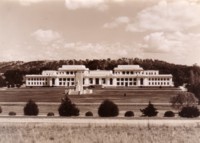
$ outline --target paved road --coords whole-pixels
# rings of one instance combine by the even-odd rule
[[[47,117],[49,118],[41,117],[31,117],[33,118],[27,117],[13,117],[15,118],[7,117],[1,117],[0,119],[0,123],[49,123],[58,124],[60,123],[78,125],[86,125],[90,124],[101,125],[122,125],[145,126],[151,124],[149,125],[161,126],[165,125],[174,126],[199,126],[200,124],[200,119],[196,118],[197,119],[133,119],[111,118],[107,119],[103,118],[93,118],[95,119],[89,118],[70,118],[52,117],[54,118]]]

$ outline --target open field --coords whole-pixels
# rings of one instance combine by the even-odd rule
[[[0,103],[1,106],[3,111],[0,115],[8,115],[9,112],[12,111],[16,112],[18,116],[19,115],[23,115],[23,111],[24,105],[27,103],[23,102],[25,103]],[[39,116],[46,116],[48,112],[54,112],[57,117],[58,115],[58,108],[60,104],[61,103],[41,103],[39,102],[37,103],[40,111],[39,114]],[[118,103],[119,113],[119,117],[123,117],[125,112],[129,110],[133,111],[135,113],[135,117],[139,117],[142,115],[140,111],[140,109],[142,109],[146,107],[146,105],[137,105],[139,104],[133,105],[119,105]],[[98,113],[97,115],[99,104],[83,105],[77,104],[78,109],[79,107],[80,112],[80,116],[83,117],[84,117],[86,112],[89,111],[93,112],[94,116],[94,117],[98,117]],[[174,112],[178,112],[176,110],[172,109],[170,105],[155,105],[155,106],[159,111],[158,117],[163,117],[165,111],[170,110],[174,110]]]
[[[147,103],[151,100],[154,103],[168,103],[170,97],[176,94],[179,90],[175,88],[170,88],[162,89],[156,88],[158,89],[144,89],[146,88],[130,89],[132,88],[125,89],[121,88],[123,89],[94,89],[94,94],[90,95],[69,95],[70,98],[73,102],[78,103],[100,103],[105,99],[110,99],[115,102],[118,103]],[[26,102],[30,99],[32,99],[37,102],[60,102],[60,100],[64,95],[64,88],[59,88],[53,87],[55,88],[21,88],[17,89],[17,88],[14,89],[0,90],[0,102]],[[125,98],[124,94],[126,94]]]
[[[80,116],[84,116],[87,111],[92,111],[95,117],[97,117],[97,111],[100,104],[103,100],[108,99],[112,100],[118,105],[120,112],[119,116],[124,116],[125,111],[131,110],[135,112],[135,116],[141,116],[140,108],[141,109],[145,107],[150,100],[155,104],[156,108],[161,112],[157,115],[161,118],[166,110],[172,110],[168,102],[170,97],[176,94],[179,90],[175,88],[165,88],[161,89],[157,88],[153,89],[143,88],[134,88],[136,89],[124,88],[118,89],[112,88],[114,89],[94,89],[94,94],[90,95],[69,95],[69,98],[77,105],[80,110]],[[1,115],[8,115],[9,111],[13,111],[17,113],[17,115],[23,115],[23,108],[26,103],[30,98],[36,101],[39,107],[40,111],[39,115],[45,115],[49,112],[54,112],[58,116],[58,107],[60,104],[61,98],[64,97],[64,88],[52,88],[26,88],[12,89],[0,90],[0,106],[2,107],[3,111]],[[126,96],[123,95],[126,94]]]
[[[13,143],[11,142],[19,143],[51,143],[55,142],[78,143],[200,143],[200,120],[143,120],[121,119],[85,119],[63,118],[0,118],[0,143]]]

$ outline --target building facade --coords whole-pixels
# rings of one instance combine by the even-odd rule
[[[100,85],[104,87],[138,87],[142,86],[147,87],[170,87],[174,86],[172,78],[173,78],[171,74],[159,74],[159,71],[155,70],[145,70],[141,67],[138,65],[117,65],[119,66],[113,69],[115,70],[90,70],[83,65],[64,65],[56,71],[50,70],[43,71],[41,75],[26,75],[26,86],[28,87],[47,86],[57,86],[74,87],[78,88],[79,87],[75,85],[79,85],[85,87],[93,85]]]

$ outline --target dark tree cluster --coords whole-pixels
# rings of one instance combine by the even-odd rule
[[[140,109],[140,110],[143,114],[143,116],[154,117],[152,116],[157,116],[158,112],[156,108],[155,108],[153,104],[151,104],[150,100],[149,103],[147,107],[143,109]]]
[[[100,105],[98,109],[98,113],[100,117],[113,117],[118,116],[119,112],[118,106],[113,102],[110,100],[104,100]]]
[[[79,116],[79,110],[74,103],[72,103],[70,99],[66,96],[66,97],[62,99],[61,104],[58,109],[59,115],[62,116]]]

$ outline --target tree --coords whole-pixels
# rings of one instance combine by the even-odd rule
[[[33,100],[29,100],[25,106],[24,109],[24,115],[35,116],[37,116],[39,112],[38,106],[37,105]]]
[[[5,82],[6,81],[8,85],[14,86],[15,85],[22,85],[23,81],[23,77],[24,73],[21,71],[17,69],[15,70],[9,70],[4,73],[5,78]]]
[[[98,113],[100,117],[113,117],[118,116],[119,112],[118,106],[113,102],[109,100],[104,100],[101,104],[98,109]]]
[[[195,105],[198,101],[198,100],[193,93],[187,92],[179,92],[177,95],[173,96],[170,98],[170,102],[172,105],[172,107],[180,109],[178,108],[185,106],[190,106]]]
[[[61,104],[58,109],[59,115],[62,116],[79,116],[79,110],[74,103],[72,103],[70,99],[66,96],[66,97],[61,100]]]
[[[2,78],[2,76],[0,76],[0,87],[2,87],[6,86],[6,82],[5,79]]]
[[[187,107],[183,107],[181,111],[179,112],[179,116],[184,117],[190,118],[197,117],[200,115],[199,109],[197,107],[193,106],[185,106]]]
[[[140,110],[143,114],[143,116],[148,116],[149,117],[156,116],[158,112],[156,108],[155,108],[153,104],[151,104],[150,100],[149,103],[147,107],[143,109],[140,109]]]

